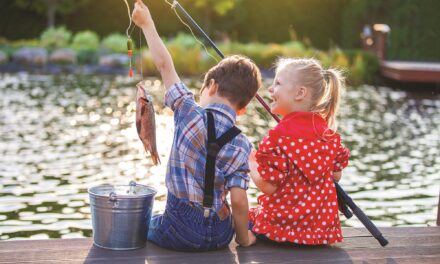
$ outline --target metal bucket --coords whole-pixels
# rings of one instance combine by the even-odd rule
[[[130,185],[102,185],[90,188],[88,191],[90,199],[94,244],[99,247],[108,249],[119,250],[127,250],[145,247],[147,238],[149,222],[150,222],[154,198],[157,191],[151,187],[130,182]]]

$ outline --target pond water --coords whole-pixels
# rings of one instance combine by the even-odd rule
[[[126,185],[132,180],[155,187],[158,191],[154,208],[155,213],[164,210],[166,195],[164,180],[167,158],[170,150],[173,132],[172,112],[162,106],[164,92],[158,79],[147,79],[149,91],[155,99],[158,149],[163,163],[159,166],[153,166],[137,135],[134,122],[135,106],[135,88],[133,80],[120,76],[100,76],[0,74],[0,239],[39,238],[66,238],[91,236],[91,224],[87,188],[105,183]],[[365,85],[347,90],[340,120],[340,131],[344,143],[351,151],[351,159],[340,183],[354,200],[378,226],[435,225],[440,182],[440,95],[438,91],[407,91]],[[255,145],[275,123],[255,100],[250,106],[246,115],[238,118],[238,124]],[[344,226],[363,226],[355,217],[348,221],[342,216]],[[248,191],[252,205],[256,204],[257,190],[253,187]],[[196,92],[201,83],[196,80],[184,80]],[[267,89],[259,92],[267,100]]]

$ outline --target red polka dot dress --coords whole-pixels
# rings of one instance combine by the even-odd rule
[[[348,165],[349,151],[341,145],[340,136],[329,129],[325,120],[316,113],[308,112],[294,112],[286,115],[283,119],[262,141],[256,154],[259,175],[266,181],[277,186],[277,191],[271,195],[264,194],[258,197],[258,207],[250,209],[249,216],[250,221],[253,225],[252,231],[258,234],[263,234],[272,241],[314,245],[323,244],[332,244],[343,240],[340,224],[336,191],[333,181],[333,172],[340,171]]]

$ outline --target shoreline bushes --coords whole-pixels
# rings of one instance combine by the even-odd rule
[[[378,61],[374,55],[360,50],[343,50],[336,48],[332,48],[326,51],[316,49],[298,41],[291,41],[283,43],[270,43],[266,44],[257,42],[243,43],[227,41],[218,44],[219,49],[226,55],[241,54],[249,57],[261,68],[265,70],[271,70],[277,59],[281,57],[312,57],[319,60],[325,68],[336,67],[346,72],[348,82],[353,85],[372,82],[378,69]],[[96,33],[89,31],[82,31],[72,35],[64,26],[43,32],[39,40],[8,41],[0,38],[0,49],[11,57],[14,51],[22,47],[46,47],[50,53],[56,48],[70,48],[76,52],[77,60],[80,65],[91,64],[96,64],[101,56],[117,53],[122,56],[127,54],[126,36],[118,33],[111,34],[100,41]],[[175,38],[163,39],[173,59],[176,69],[180,75],[193,76],[201,75],[220,59],[213,49],[207,48],[210,55],[206,53],[205,48],[196,41],[190,34],[179,33]],[[143,72],[148,75],[158,75],[150,54],[144,42],[141,48],[142,52],[141,56],[138,48],[134,47],[134,66],[140,69],[140,60],[142,60]]]

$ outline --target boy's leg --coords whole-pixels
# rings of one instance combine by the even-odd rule
[[[199,208],[194,208],[186,203],[179,200],[171,194],[168,194],[167,206],[163,215],[157,215],[153,216],[150,222],[148,236],[148,240],[156,244],[161,247],[177,250],[186,251],[202,251],[219,249],[228,245],[233,236],[232,220],[230,216],[221,222],[213,211],[207,219],[203,215],[203,211]]]
[[[167,212],[168,208],[163,215],[157,215],[153,216],[150,222],[148,236],[148,240],[161,247],[175,250],[190,251],[198,250],[199,244],[191,244],[189,240],[187,240],[191,238],[191,235],[185,234],[186,235],[181,234],[183,225],[180,223],[180,219],[173,214],[172,209]]]
[[[164,233],[164,226],[160,224],[162,223],[163,215],[154,215],[151,219],[150,221],[147,239],[152,242],[160,246],[162,246],[163,242],[162,244]]]
[[[186,251],[198,251],[203,250],[207,242],[205,239],[204,231],[202,227],[203,226],[190,212],[195,209],[190,207],[187,203],[182,201],[169,193],[167,200],[167,205],[163,215],[156,215],[152,217],[149,227],[148,240],[158,245],[158,246],[170,249]],[[203,217],[203,212],[201,212],[201,217]]]
[[[214,250],[223,248],[228,246],[233,237],[234,233],[235,233],[233,228],[232,225],[232,218],[233,217],[229,216],[225,219],[221,221],[217,221],[219,220],[217,216],[214,216],[213,223],[214,221],[213,230],[214,234],[213,235],[211,244],[209,245],[208,250]]]

